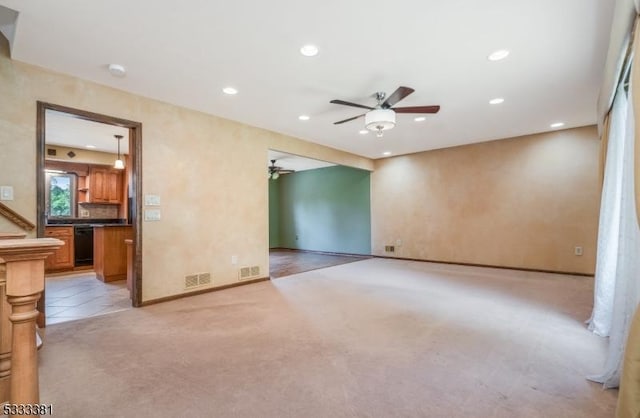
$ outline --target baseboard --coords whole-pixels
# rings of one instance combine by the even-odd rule
[[[374,258],[393,259],[400,260],[424,262],[443,264],[477,267],[493,268],[500,269],[521,271],[545,273],[573,275],[587,277],[593,277],[594,274],[564,271],[537,269],[502,266],[486,264],[482,264],[458,262],[423,259],[400,257],[396,257],[375,255]]]
[[[207,293],[224,290],[231,288],[257,283],[270,280],[270,277],[264,277],[260,278],[234,283],[227,284],[221,286],[208,288],[179,294],[145,301],[142,302],[140,306],[142,307],[159,303],[161,303],[192,296]]]
[[[300,252],[318,254],[326,255],[345,256],[352,257],[371,258],[375,256],[369,254],[356,254],[352,253],[330,252],[326,251],[308,250],[292,248],[282,247],[269,248],[269,250],[283,250]]]

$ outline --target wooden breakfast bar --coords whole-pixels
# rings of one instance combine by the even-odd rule
[[[112,224],[95,225],[93,238],[94,240],[94,268],[97,278],[104,282],[123,280],[127,278],[127,248],[124,240],[131,240],[133,235],[132,225]]]

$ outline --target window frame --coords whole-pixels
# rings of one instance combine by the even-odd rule
[[[45,191],[46,209],[46,217],[49,219],[67,219],[76,217],[77,205],[77,173],[61,172],[50,170],[45,170],[45,181],[46,187]],[[66,177],[70,179],[69,184],[70,192],[70,212],[69,216],[52,215],[51,210],[51,181],[53,177]]]

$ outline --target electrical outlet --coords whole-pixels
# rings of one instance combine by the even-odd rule
[[[0,200],[6,201],[10,201],[14,200],[14,194],[13,187],[11,186],[0,186]]]
[[[238,264],[238,256],[236,255],[232,255],[231,258],[231,264],[234,265]]]
[[[385,245],[385,252],[393,252],[395,251],[395,247],[391,245],[387,245],[386,247]]]
[[[583,247],[581,246],[576,246],[574,249],[574,254],[577,256],[582,256],[583,254]]]

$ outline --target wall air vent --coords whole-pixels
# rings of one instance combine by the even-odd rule
[[[257,278],[260,276],[260,267],[258,266],[253,266],[249,267],[244,267],[240,268],[239,273],[239,280],[247,280]]]
[[[249,267],[241,267],[239,271],[239,280],[245,280],[250,278],[251,276],[251,268]]]
[[[209,272],[193,274],[185,276],[185,288],[187,289],[200,286],[207,285],[211,284],[212,282],[211,274]]]
[[[185,288],[189,288],[193,287],[198,286],[198,275],[196,274],[192,274],[194,275],[189,275],[185,276]]]
[[[202,274],[198,274],[198,284],[201,285],[211,284],[211,277],[210,273],[200,273]]]

